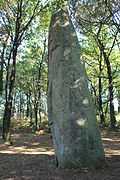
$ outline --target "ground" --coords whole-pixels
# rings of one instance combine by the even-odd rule
[[[1,135],[0,138],[0,180],[119,180],[120,178],[120,131],[111,131],[107,129],[102,129],[101,134],[104,146],[106,158],[106,162],[102,169],[94,170],[91,171],[87,169],[79,170],[61,170],[55,167],[54,156],[54,152],[51,134],[34,133],[32,130],[28,130],[14,131],[12,133],[12,139],[13,145],[9,146],[3,144]]]

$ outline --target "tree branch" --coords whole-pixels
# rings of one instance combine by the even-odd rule
[[[115,35],[115,38],[114,39],[110,50],[108,54],[108,59],[112,51],[116,41],[119,30],[118,32],[118,29]]]

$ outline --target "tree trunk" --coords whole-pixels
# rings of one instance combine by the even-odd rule
[[[21,121],[24,116],[23,101],[23,94],[21,90],[20,91],[20,119]]]
[[[108,102],[107,100],[105,111],[105,119],[107,117],[108,109]]]
[[[33,117],[32,108],[32,99],[30,102],[30,125],[32,125],[32,115]]]
[[[38,128],[38,115],[37,117],[38,113],[38,103],[36,95],[35,96],[34,105],[35,119],[35,125],[36,131]]]
[[[93,86],[92,81],[89,80],[91,84],[91,93],[93,97],[92,98],[94,104],[94,108],[97,114],[97,108],[96,108],[98,105],[98,100],[96,91],[95,87],[95,83]]]
[[[0,77],[0,94],[2,94],[3,88],[3,71],[4,57],[5,51],[7,42],[9,37],[9,32],[4,43],[3,44],[3,50],[1,54],[1,64]]]
[[[8,101],[8,86],[9,72],[10,62],[12,51],[11,49],[10,52],[8,59],[8,63],[7,70],[6,78],[5,91],[5,109],[3,119],[3,128],[2,135],[4,140],[8,141],[9,138],[6,138],[5,132],[6,134],[7,130],[6,128],[8,128],[9,130],[10,126],[10,118],[11,116],[10,107],[12,107],[11,103]],[[7,124],[7,118],[8,120],[8,127]],[[8,134],[10,134],[9,132]]]
[[[102,96],[102,86],[101,75],[102,69],[101,65],[102,59],[102,52],[100,52],[100,56],[99,65],[99,108],[100,120],[101,124],[105,123],[104,114],[103,113],[103,109]]]
[[[35,125],[36,131],[38,128],[38,120],[37,116],[38,110],[39,109],[35,108],[35,123],[36,127]]]
[[[14,82],[15,78],[14,80],[15,74],[16,73],[12,71],[11,77],[10,80],[10,84],[9,91],[10,89],[8,99],[5,104],[5,108],[3,120],[3,139],[4,139],[6,143],[10,143],[10,125],[11,117],[12,103],[13,93],[12,95],[13,91]]]
[[[38,119],[37,115],[38,113],[38,109],[37,104],[34,105],[35,117],[35,125],[36,131],[38,128]]]
[[[10,144],[10,126],[11,112],[12,105],[10,101],[7,101],[5,105],[5,110],[3,120],[3,138],[5,141],[5,143]]]
[[[41,127],[41,119],[42,121],[41,112],[41,103],[40,101],[39,110],[39,130]],[[41,102],[41,99],[40,100]]]
[[[38,89],[37,102],[38,105],[37,105],[39,108],[39,127],[40,129],[41,119],[41,74],[42,66],[44,59],[45,52],[46,48],[46,39],[45,37],[44,44],[44,50],[42,54],[42,58],[39,66],[38,81]]]
[[[15,92],[14,95],[13,100],[12,111],[11,116],[14,116],[16,112],[15,107],[16,94]]]
[[[39,112],[39,116],[40,124],[41,124],[42,117],[41,116],[41,104],[40,102]]]
[[[30,111],[30,94],[28,92],[27,97],[27,108],[26,117],[29,117]]]
[[[5,109],[3,119],[3,137],[5,141],[5,142],[9,142],[10,144],[10,129],[11,113],[12,107],[13,91],[15,79],[16,67],[16,62],[17,50],[17,46],[14,46],[13,49],[13,65],[10,79],[9,92],[8,99],[8,101],[6,96],[6,98]],[[8,87],[8,84],[7,85]]]
[[[29,109],[30,121],[30,125],[32,125],[32,115],[33,117],[32,108],[32,103],[33,105],[32,100],[31,94],[32,96],[31,91],[29,91]]]
[[[3,44],[3,51],[1,55],[1,64],[0,77],[0,94],[2,94],[3,88],[3,70],[4,56],[5,48],[5,44]]]
[[[105,61],[107,66],[107,70],[109,82],[109,87],[110,101],[110,116],[111,126],[114,130],[116,123],[116,121],[114,108],[113,97],[114,99],[113,94],[113,80],[111,71],[111,67],[110,62],[107,56],[104,45],[103,44],[100,39],[98,39],[98,43],[101,51],[102,51],[104,58]]]

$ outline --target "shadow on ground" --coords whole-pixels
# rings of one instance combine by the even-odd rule
[[[40,135],[34,134],[36,133],[27,132],[23,132],[19,133],[15,132],[12,136],[13,145],[11,146],[7,146],[2,143],[1,135],[0,138],[0,179],[3,180],[19,180],[23,179],[28,180],[109,180],[119,180],[120,178],[120,132],[110,132],[110,133],[106,130],[102,130],[102,138],[105,150],[106,156],[106,162],[105,166],[101,169],[90,171],[86,169],[79,171],[81,170],[61,170],[55,167],[54,158],[54,153],[52,139],[50,134]]]

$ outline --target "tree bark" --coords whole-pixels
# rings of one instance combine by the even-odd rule
[[[99,65],[99,108],[100,120],[101,124],[105,123],[104,115],[103,110],[102,96],[102,86],[101,75],[102,69],[101,65],[102,61],[102,52],[100,52],[100,56]]]
[[[36,94],[35,96],[34,106],[35,118],[35,127],[37,131],[38,127],[38,115],[37,117],[38,113],[38,103],[36,98]]]
[[[114,108],[113,97],[114,99],[113,92],[113,81],[111,69],[111,65],[108,57],[106,53],[105,48],[103,44],[99,38],[98,40],[98,44],[100,48],[101,52],[102,51],[104,58],[105,61],[107,66],[107,70],[109,83],[109,87],[110,101],[110,116],[111,126],[114,130],[116,123],[116,121]]]
[[[16,60],[17,52],[17,48],[13,47],[15,48],[13,51],[13,64],[10,80],[9,90],[8,101],[6,98],[5,109],[3,119],[3,139],[6,140],[4,141],[8,143],[9,142],[10,144],[10,129],[11,115],[12,105],[13,93],[13,89],[15,80],[16,66]]]
[[[30,94],[28,92],[27,97],[27,108],[26,117],[29,117],[30,111]]]
[[[9,36],[9,32],[4,43],[3,44],[3,50],[1,54],[1,64],[0,77],[0,94],[2,94],[3,88],[3,70],[4,58],[6,46]]]
[[[23,94],[21,90],[20,91],[20,120],[21,118],[21,121],[24,116],[24,109],[23,98]]]
[[[11,113],[11,109],[12,105],[10,101],[7,101],[5,105],[5,110],[3,120],[3,138],[7,144],[10,144],[10,125]]]
[[[39,66],[38,79],[38,90],[37,101],[38,105],[37,105],[39,108],[39,126],[40,128],[41,120],[41,74],[42,66],[44,59],[45,52],[46,48],[46,38],[45,36],[44,45],[44,50],[42,54],[42,58]]]
[[[93,94],[92,100],[93,100],[94,104],[94,108],[96,111],[97,114],[97,108],[96,108],[98,105],[98,100],[96,91],[95,86],[96,85],[93,85],[91,80],[89,80],[91,84],[91,94]],[[94,98],[93,99],[93,97],[94,97]]]
[[[30,125],[32,125],[32,115],[33,117],[32,108],[32,99],[30,102]]]
[[[16,94],[17,93],[14,93],[13,100],[12,113],[11,115],[14,116],[16,112],[15,107]]]
[[[11,111],[7,108],[11,106],[7,104],[11,104],[10,103],[8,100],[8,84],[9,74],[10,62],[12,51],[11,49],[10,52],[8,59],[8,63],[7,70],[6,78],[5,91],[5,109],[3,119],[2,135],[4,140],[5,140],[6,135],[5,137],[6,128],[7,124],[6,126],[7,122],[7,119],[10,119],[6,117],[12,116],[8,113]],[[10,125],[9,126],[10,122],[8,122],[8,129]]]
[[[3,68],[4,56],[5,48],[5,44],[3,44],[3,51],[1,55],[1,64],[0,77],[0,94],[2,94],[3,88]]]
[[[32,104],[33,104],[31,95],[32,95],[31,91],[29,91],[29,109],[30,121],[30,125],[32,125],[32,119],[33,115],[32,108]]]

